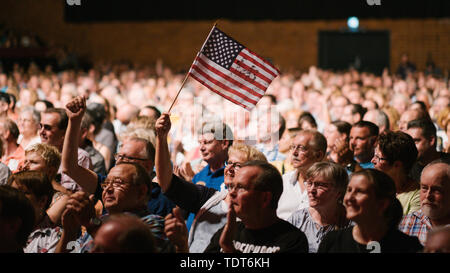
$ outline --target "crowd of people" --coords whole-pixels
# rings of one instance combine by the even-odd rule
[[[69,69],[54,73],[49,65],[43,70],[32,64],[27,68],[16,65],[11,72],[0,72],[0,230],[0,251],[34,253],[57,252],[245,253],[386,252],[450,252],[450,84],[447,76],[417,71],[410,63],[391,74],[387,69],[380,75],[352,70],[336,72],[310,67],[308,71],[287,72],[275,79],[252,111],[248,111],[228,101],[190,78],[184,85],[172,109],[168,112],[181,87],[185,74],[175,72],[159,61],[153,66],[99,63],[87,71]]]

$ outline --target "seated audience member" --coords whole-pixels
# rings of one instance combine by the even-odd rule
[[[346,106],[345,105],[342,116],[340,118],[341,120],[350,123],[352,126],[362,120],[365,113],[366,113],[366,109],[364,108],[359,104],[350,104]]]
[[[6,185],[0,185],[0,231],[0,253],[23,253],[24,246],[26,247],[29,236],[35,227],[35,209],[30,201],[23,192]]]
[[[327,159],[332,161],[342,166],[344,166],[349,174],[352,172],[361,170],[362,169],[359,165],[353,158],[353,154],[349,147],[349,139],[350,133],[352,126],[347,122],[338,120],[334,121],[326,127],[324,131],[324,135],[327,140]]]
[[[257,132],[256,136],[257,138],[256,148],[263,153],[269,162],[282,161],[286,159],[286,155],[285,155],[280,152],[279,142],[284,132],[286,127],[285,120],[278,112],[274,111],[269,111],[265,112],[260,112],[258,117]]]
[[[148,201],[151,195],[151,186],[149,176],[147,172],[141,165],[134,163],[120,163],[111,169],[106,178],[101,184],[103,190],[102,195],[102,200],[107,213],[100,218],[95,217],[94,203],[95,205],[94,195],[89,196],[83,192],[77,192],[71,195],[62,217],[63,233],[59,244],[58,244],[56,252],[65,252],[67,248],[67,243],[71,241],[77,240],[81,246],[81,252],[88,252],[92,250],[94,241],[93,239],[104,221],[108,216],[125,212],[133,214],[139,217],[148,227],[155,237],[158,252],[174,252],[173,246],[164,234],[164,219],[158,215],[150,214],[147,207]],[[81,226],[86,227],[86,232],[82,237],[78,238],[79,231]]]
[[[112,167],[114,163],[114,159],[113,155],[117,152],[118,140],[113,128],[112,124],[107,122],[107,114],[105,108],[102,104],[96,103],[90,103],[87,107],[86,111],[90,114],[93,119],[93,123],[95,128],[93,133],[92,131],[88,138],[93,142],[94,147],[104,156],[108,170]],[[109,129],[105,126],[109,124],[111,128]],[[106,159],[109,158],[109,161]]]
[[[295,212],[286,220],[304,232],[308,240],[310,253],[316,252],[323,237],[330,231],[345,228],[350,226],[350,222],[345,218],[345,209],[342,204],[342,202],[348,183],[348,176],[346,170],[341,166],[335,163],[329,162],[316,162],[306,171],[305,180],[306,189],[308,193],[309,203],[309,207]]]
[[[41,113],[40,133],[41,142],[47,144],[54,146],[62,153],[65,136],[68,125],[68,118],[64,109],[60,108],[51,108]],[[80,180],[76,180],[77,182],[65,173],[61,167],[58,173],[61,173],[61,185],[71,192],[74,192],[79,190],[83,190],[90,193],[94,193],[97,183],[88,183],[92,181]],[[75,165],[80,165],[85,168],[91,168],[92,164],[89,157],[89,154],[81,148],[77,147],[76,152],[77,156],[75,161],[72,163]]]
[[[61,235],[62,231],[61,229],[54,220],[59,218],[61,214],[58,208],[61,204],[56,204],[50,208],[54,192],[51,182],[43,172],[35,171],[21,171],[11,176],[8,182],[9,185],[23,192],[31,202],[34,208],[35,214],[35,225],[33,230],[28,239],[24,252],[29,253],[50,253],[54,252]],[[65,201],[61,199],[57,202],[63,202],[65,206]]]
[[[386,113],[379,109],[374,109],[367,112],[366,112],[363,118],[363,120],[371,122],[377,125],[379,129],[379,134],[390,130],[390,123],[389,118]]]
[[[282,219],[278,218],[276,211],[279,198],[283,190],[283,184],[281,175],[275,167],[269,163],[260,161],[250,161],[243,164],[233,180],[228,186],[230,198],[230,203],[226,225],[215,233],[208,247],[206,248],[205,253],[217,253],[221,252],[228,253],[304,253],[308,252],[308,242],[304,233],[291,224]],[[236,216],[242,221],[236,223]]]
[[[152,120],[156,120],[161,116],[161,112],[156,107],[151,105],[146,105],[148,106],[144,106],[140,111],[138,116],[146,116],[152,118],[154,119]]]
[[[430,120],[426,119],[420,119],[418,120],[414,120],[408,123],[408,128],[406,132],[412,137],[414,141],[418,151],[418,155],[417,160],[413,166],[410,173],[411,177],[417,180],[420,180],[420,175],[424,167],[431,162],[438,159],[442,159],[450,163],[450,154],[443,152],[438,152],[436,148],[437,141],[436,128]]]
[[[414,180],[409,176],[409,172],[416,160],[418,152],[412,138],[407,134],[400,131],[394,132],[389,131],[378,136],[378,142],[372,162],[374,165],[375,169],[382,171],[389,175],[393,180],[395,184],[397,192],[397,197],[402,205],[404,215],[420,209],[419,185],[418,181]]]
[[[450,224],[450,165],[442,160],[437,160],[430,163],[423,169],[420,182],[420,198],[421,206],[420,210],[416,211],[404,216],[399,226],[399,230],[409,235],[418,237],[421,243],[425,244],[429,231],[434,228]]]
[[[129,214],[117,214],[109,217],[98,230],[94,239],[92,253],[156,253],[156,245],[154,236],[146,224],[145,224],[136,216]]]
[[[0,163],[0,186],[2,185],[6,185],[8,179],[11,174],[11,170],[8,167],[8,166],[1,162]],[[3,142],[0,137],[0,157],[2,157],[3,153]]]
[[[376,143],[379,132],[378,126],[371,122],[365,121],[360,121],[352,126],[350,133],[350,139],[349,141],[350,145],[350,149],[353,153],[355,161],[364,169],[374,167],[371,161],[373,157]]]
[[[304,176],[309,167],[315,163],[324,160],[326,154],[327,142],[324,136],[317,131],[307,130],[301,130],[293,139],[291,146],[291,163],[295,170],[287,173],[282,176],[283,182],[283,191],[279,199],[277,214],[281,219],[286,220],[294,212],[303,208],[308,207],[308,197],[306,188],[304,184]]]
[[[424,252],[427,253],[450,253],[450,226],[446,226],[442,227],[439,227],[432,230],[428,233],[427,239],[424,248]]]
[[[62,170],[77,181],[83,181],[88,185],[95,185],[96,189],[94,190],[96,199],[101,199],[102,191],[99,185],[105,178],[105,177],[81,166],[75,164],[76,160],[76,152],[79,139],[78,136],[80,132],[80,126],[86,107],[84,97],[77,97],[68,103],[66,108],[69,118],[62,158]],[[124,162],[131,162],[141,165],[147,172],[150,178],[153,174],[155,151],[154,147],[151,142],[145,139],[137,138],[132,137],[123,142],[118,152],[115,157],[117,164]],[[175,205],[166,197],[162,193],[158,183],[152,183],[152,193],[148,203],[148,207],[151,213],[159,215],[163,217],[170,213]]]
[[[47,100],[37,100],[34,105],[35,109],[39,112],[43,112],[47,110],[47,109],[54,108],[54,104]]]
[[[394,181],[386,174],[380,171],[373,169],[364,169],[363,171],[357,172],[352,174],[344,199],[344,205],[346,209],[346,218],[356,223],[354,227],[329,232],[323,239],[319,247],[318,253],[354,253],[374,251],[373,245],[375,240],[375,250],[382,253],[413,252],[417,252],[422,250],[422,246],[417,238],[405,234],[401,232],[397,228],[402,216],[402,208],[400,203],[396,197],[396,189]]]
[[[19,117],[17,123],[19,130],[20,134],[17,143],[19,143],[23,148],[25,150],[35,143],[41,143],[40,138],[38,133],[40,120],[40,114],[33,107],[29,107],[22,110]]]
[[[298,121],[298,125],[301,129],[302,130],[317,130],[318,128],[317,122],[316,121],[312,114],[308,112],[302,112],[304,113],[300,114]]]
[[[90,131],[94,127],[92,118],[89,113],[85,113],[81,122],[79,147],[86,151],[89,155],[92,163],[92,169],[94,172],[105,176],[107,172],[106,169],[105,159],[99,151],[94,148],[93,144],[88,137]]]
[[[0,137],[3,143],[3,152],[1,162],[8,166],[11,171],[15,172],[18,170],[24,159],[24,151],[23,147],[16,143],[19,136],[19,130],[16,124],[13,120],[9,119],[0,119]]]
[[[414,109],[416,110],[410,109],[412,110],[407,110],[400,116],[400,120],[398,122],[398,129],[401,131],[406,132],[407,130],[408,123],[411,121],[419,119],[424,119],[428,118],[428,116],[427,112],[423,112],[422,110]]]
[[[214,189],[184,181],[176,176],[172,174],[169,150],[167,142],[167,136],[171,127],[170,119],[167,113],[163,113],[156,123],[157,136],[156,151],[156,169],[159,183],[165,194],[179,206],[186,211],[197,214],[189,232],[189,236],[187,239],[187,229],[183,240],[180,236],[181,229],[184,224],[184,220],[179,218],[179,212],[174,211],[173,215],[166,216],[166,223],[165,230],[169,237],[177,247],[177,252],[184,252],[199,253],[203,252],[209,243],[211,238],[217,230],[224,226],[230,202],[230,198],[227,190],[217,191]],[[255,148],[241,143],[235,143],[228,149],[228,158],[224,173],[224,182],[226,186],[231,182],[240,166],[247,161],[252,160],[260,160],[267,161],[264,155]]]

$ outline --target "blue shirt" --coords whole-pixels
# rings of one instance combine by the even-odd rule
[[[221,189],[221,185],[223,184],[224,180],[224,166],[213,173],[210,169],[210,168],[209,164],[193,177],[192,182],[195,184],[200,183],[206,186],[206,187],[213,188],[220,192]]]
[[[373,169],[374,167],[373,163],[371,162],[368,162],[364,163],[359,163],[360,166],[364,169]]]
[[[201,183],[201,184],[206,186],[207,187],[212,188],[218,191],[220,191],[222,185],[224,181],[224,166],[213,173],[210,169],[210,168],[209,164],[193,177],[192,182],[195,184]],[[193,221],[195,217],[195,213],[190,213],[186,221],[186,225],[189,231]]]

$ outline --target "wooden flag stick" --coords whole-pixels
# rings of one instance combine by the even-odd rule
[[[182,89],[183,88],[186,81],[189,76],[189,71],[188,71],[177,94],[172,103],[168,111],[169,114],[179,95]],[[210,35],[211,35],[213,30],[216,26],[218,22],[218,19],[214,24],[205,41],[202,46],[200,50],[197,54],[196,57],[202,52],[204,47],[206,43],[209,39]],[[195,58],[194,61],[195,63]]]

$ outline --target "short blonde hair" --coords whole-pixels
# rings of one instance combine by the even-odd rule
[[[244,144],[240,142],[234,142],[232,146],[230,148],[228,152],[228,155],[232,155],[230,154],[234,152],[239,152],[245,154],[247,161],[251,161],[256,160],[261,161],[268,162],[267,159],[263,153],[258,150],[254,147]]]
[[[25,151],[25,155],[26,155],[33,152],[36,153],[42,157],[48,169],[50,167],[55,167],[57,171],[61,163],[61,155],[57,148],[51,145],[50,145],[43,143],[36,143],[30,147]],[[54,177],[50,177],[51,181]]]

